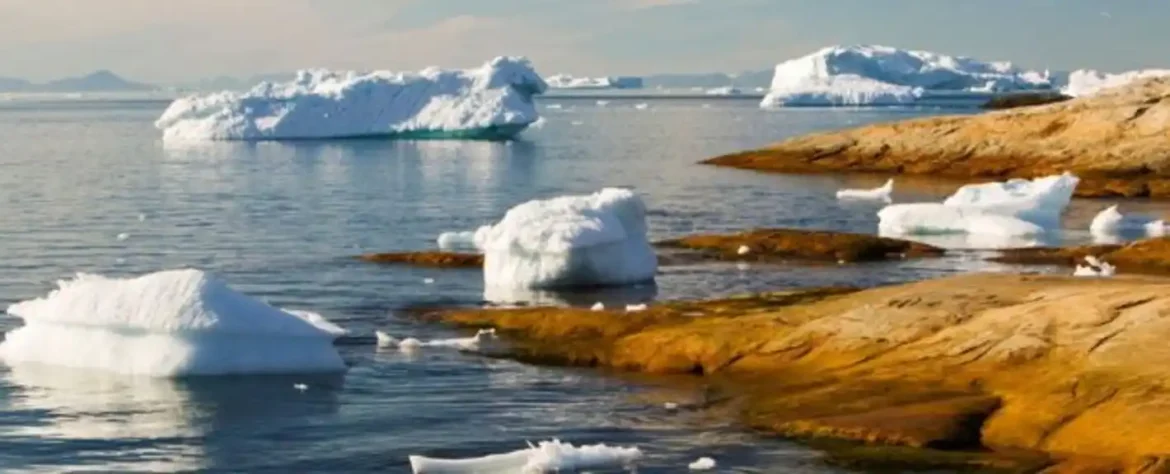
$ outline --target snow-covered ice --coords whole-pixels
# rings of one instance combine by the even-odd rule
[[[440,339],[425,341],[413,338],[398,339],[382,331],[375,331],[377,346],[387,348],[397,348],[403,351],[411,351],[423,348],[448,348],[468,352],[478,352],[497,337],[494,329],[482,329],[471,337],[461,338]]]
[[[559,74],[548,77],[546,80],[550,88],[557,89],[639,89],[643,87],[643,79],[639,77],[629,76],[616,76],[595,78],[583,77],[576,77],[566,74]]]
[[[10,305],[6,312],[24,320],[23,326],[6,334],[4,342],[0,344],[0,359],[9,365],[35,364],[99,370],[125,374],[165,377],[194,375],[314,372],[342,372],[346,367],[332,342],[345,331],[315,313],[284,311],[232,290],[226,283],[200,270],[188,269],[157,272],[134,278],[114,278],[80,273],[74,279],[58,281],[58,288],[46,296]]]
[[[848,200],[873,200],[890,201],[894,183],[894,179],[889,179],[883,186],[871,189],[843,189],[836,192],[837,199]]]
[[[244,94],[228,91],[202,96],[190,96],[175,100],[155,123],[168,141],[191,140],[254,140],[365,137],[442,138],[510,138],[539,119],[532,96],[546,92],[547,85],[524,57],[498,57],[475,69],[459,70],[425,69],[416,73],[377,71],[369,73],[301,70],[292,81],[281,83],[263,82]]]
[[[878,213],[880,234],[890,236],[943,234],[980,234],[1008,238],[1040,235],[1059,226],[1061,216],[1070,201],[1079,179],[1068,173],[1031,180],[1015,179],[1007,181],[967,185],[961,187],[942,203],[911,203],[886,206]]]
[[[644,202],[629,189],[607,188],[589,195],[567,196],[526,202],[510,209],[498,223],[481,227],[473,233],[445,233],[439,240],[449,245],[466,244],[470,234],[473,246],[485,254],[484,273],[485,287],[522,288],[556,288],[607,285],[623,285],[653,280],[657,267],[657,258],[647,238]]]
[[[791,106],[892,105],[910,105],[934,96],[944,97],[950,94],[980,94],[988,96],[992,93],[1053,88],[1052,80],[1047,73],[1020,69],[1007,62],[986,62],[967,57],[873,45],[827,47],[802,57],[789,60],[776,66],[769,92],[760,105],[766,107]]]
[[[688,465],[688,469],[695,471],[705,471],[713,469],[717,466],[715,460],[709,457],[702,457],[693,462]]]
[[[637,463],[642,457],[642,452],[637,447],[614,447],[601,444],[578,446],[556,440],[541,442],[537,445],[513,452],[466,459],[443,459],[414,455],[408,457],[414,474],[533,474],[607,468],[612,467],[628,467]]]

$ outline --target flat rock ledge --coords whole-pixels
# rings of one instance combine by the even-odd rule
[[[509,343],[504,355],[532,363],[605,367],[652,374],[690,374],[703,377],[745,425],[769,433],[812,440],[842,439],[857,442],[850,457],[870,464],[903,463],[914,466],[960,465],[1004,468],[1014,472],[1083,473],[1096,472],[1147,473],[1170,471],[1170,344],[1170,282],[1148,277],[1093,279],[1029,275],[971,274],[956,277],[863,290],[832,288],[749,295],[709,301],[660,303],[640,312],[555,308],[437,311],[423,317],[463,327],[495,327]]]
[[[1120,272],[1163,275],[1170,275],[1170,236],[1137,241],[1122,245],[1093,245],[1053,248],[1049,247],[1013,249],[1003,250],[999,256],[989,259],[995,262],[1038,265],[1057,265],[1071,267],[1085,264],[1084,257],[1094,256],[1117,267]]]
[[[1154,78],[1087,97],[1046,105],[1016,108],[974,115],[934,117],[876,124],[851,129],[800,136],[760,149],[706,159],[705,164],[780,173],[864,173],[926,175],[977,181],[1032,178],[1072,171],[1082,180],[1075,193],[1083,197],[1170,197],[1170,78]]]

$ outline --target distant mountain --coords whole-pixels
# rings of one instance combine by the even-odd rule
[[[643,77],[645,87],[650,88],[682,89],[689,88],[703,88],[732,87],[744,89],[767,88],[770,84],[773,72],[770,68],[769,70],[748,71],[737,74],[715,73],[687,74],[664,74],[652,75]]]
[[[43,83],[32,83],[23,79],[9,78],[0,78],[0,92],[124,92],[157,90],[156,86],[126,80],[107,70],[100,70],[85,76],[59,79]]]

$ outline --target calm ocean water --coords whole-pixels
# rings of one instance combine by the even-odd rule
[[[686,233],[777,226],[874,232],[877,205],[836,203],[832,191],[842,186],[873,187],[882,177],[781,177],[695,165],[696,161],[721,153],[756,147],[791,135],[932,113],[928,111],[808,109],[766,112],[745,100],[651,100],[647,110],[635,109],[633,100],[614,100],[603,108],[590,99],[544,99],[546,124],[513,143],[351,141],[165,146],[151,124],[166,104],[147,101],[49,101],[0,103],[0,305],[37,297],[77,271],[123,276],[181,267],[197,267],[220,274],[237,289],[281,307],[314,310],[362,336],[380,328],[401,336],[446,337],[452,332],[399,316],[401,309],[419,305],[477,305],[500,298],[575,304],[698,297],[784,287],[835,284],[872,285],[974,270],[996,270],[972,252],[934,261],[817,268],[711,265],[664,268],[656,288],[588,294],[485,295],[478,272],[373,266],[352,260],[362,252],[432,248],[440,231],[473,229],[527,199],[630,185],[647,199],[654,239]],[[664,413],[660,401],[690,394],[580,370],[541,368],[438,351],[409,357],[358,343],[340,347],[352,370],[340,378],[240,377],[166,381],[0,367],[0,471],[58,471],[409,472],[406,455],[475,456],[523,448],[525,442],[557,437],[569,442],[640,445],[648,457],[639,472],[679,472],[700,455],[719,459],[719,472],[836,472],[816,452],[793,443],[759,438],[698,415]],[[920,181],[896,193],[899,200],[933,199],[951,192],[955,184]],[[1065,226],[1082,229],[1103,203],[1077,201]],[[20,321],[4,317],[0,329],[12,329]],[[1066,240],[1084,240],[1083,233],[1069,231]],[[311,385],[305,393],[292,389],[293,382]],[[1163,204],[1145,204],[1146,210],[1163,211]]]

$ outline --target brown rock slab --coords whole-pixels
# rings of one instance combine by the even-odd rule
[[[789,229],[760,229],[740,233],[696,235],[660,242],[658,246],[690,249],[701,252],[704,257],[722,260],[759,261],[788,259],[812,261],[844,262],[874,261],[915,257],[930,257],[942,255],[944,250],[929,245],[903,240],[851,233]],[[740,249],[746,247],[747,254],[740,254]]]
[[[798,173],[846,172],[924,175],[960,178],[968,180],[1001,180],[1009,178],[1032,178],[1071,171],[1083,180],[1076,190],[1077,196],[1170,197],[1170,104],[1170,78],[1155,78],[1087,97],[1053,104],[1004,110],[975,115],[935,117],[871,125],[847,130],[824,132],[793,138],[768,147],[709,159],[706,164],[771,172]]]
[[[701,375],[736,406],[743,424],[773,433],[800,436],[824,436],[914,447],[1039,451],[1065,458],[1092,456],[1131,466],[1130,459],[1159,459],[1170,450],[1170,346],[1164,344],[1170,328],[1170,281],[1158,278],[1090,279],[1031,275],[973,274],[865,290],[835,289],[793,291],[708,301],[662,303],[640,312],[544,308],[436,312],[430,316],[457,326],[495,327],[530,360],[607,367],[641,372]]]
[[[1071,267],[1080,264],[1084,265],[1084,256],[1095,256],[1117,267],[1119,271],[1131,273],[1160,274],[1170,274],[1170,237],[1162,237],[1137,241],[1123,245],[1094,245],[1057,248],[1028,248],[1003,250],[1000,256],[990,259],[1002,263],[1038,264],[1059,265]]]
[[[483,256],[478,254],[460,253],[436,251],[420,251],[416,252],[397,252],[365,254],[358,257],[362,261],[381,264],[397,264],[427,267],[448,268],[481,268],[483,264]]]

